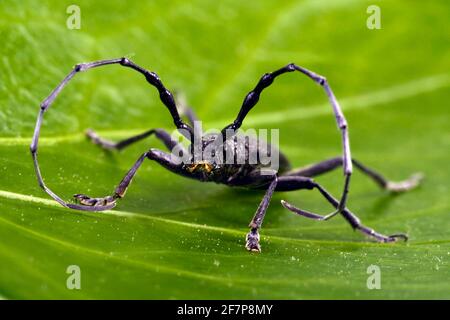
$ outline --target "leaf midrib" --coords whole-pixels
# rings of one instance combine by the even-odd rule
[[[98,214],[110,215],[119,217],[136,218],[158,221],[159,222],[197,229],[201,229],[216,232],[237,236],[242,236],[246,231],[246,229],[234,229],[207,225],[169,219],[139,213],[117,210],[108,210]],[[350,245],[358,247],[374,246],[376,247],[381,244],[370,242],[336,241],[309,239],[300,239],[283,236],[263,235],[265,239],[283,242],[288,241],[313,244],[328,245]],[[0,190],[0,197],[30,202],[58,208],[62,210],[69,210],[63,208],[53,200],[15,193]],[[92,216],[93,213],[85,212],[79,212],[82,214]],[[414,246],[414,243],[410,243],[407,248]],[[437,212],[442,207],[435,208]],[[419,243],[423,246],[426,242]],[[448,240],[439,240],[443,242]],[[446,208],[449,206],[443,206]],[[271,230],[270,228],[265,230]]]

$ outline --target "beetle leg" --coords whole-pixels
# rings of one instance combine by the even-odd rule
[[[251,229],[249,233],[246,236],[246,244],[245,246],[247,250],[254,252],[260,252],[261,248],[259,242],[260,238],[258,230],[260,229],[268,207],[274,191],[277,185],[277,177],[275,176],[268,188],[260,204],[257,209],[255,214],[252,220],[249,225]]]
[[[367,167],[355,159],[352,159],[354,166],[369,177],[383,189],[393,192],[403,192],[408,191],[418,186],[423,178],[422,173],[416,173],[412,175],[407,179],[399,182],[388,181],[384,176],[372,169]],[[306,167],[290,171],[285,174],[285,176],[295,176],[314,177],[333,170],[341,166],[343,162],[341,157],[335,157]]]
[[[337,200],[326,190],[312,179],[307,177],[295,176],[280,176],[278,179],[279,182],[277,187],[277,191],[287,191],[301,189],[309,189],[307,190],[317,189],[332,206],[336,208],[339,206],[339,201]],[[373,238],[380,242],[393,242],[400,238],[406,241],[409,238],[404,234],[397,234],[386,236],[377,232],[376,231],[361,224],[360,219],[345,207],[340,213],[355,230],[358,230],[364,234]],[[287,202],[282,199],[281,204],[287,209],[301,216],[319,221],[325,221],[330,219],[337,214],[332,214],[325,216],[318,215],[298,208]]]
[[[82,204],[87,206],[91,205],[92,206],[96,206],[96,204],[104,202],[111,200],[115,205],[116,200],[120,198],[124,197],[127,189],[132,179],[141,165],[143,161],[147,156],[147,152],[138,158],[138,159],[127,173],[118,186],[115,190],[112,196],[110,195],[103,198],[92,198],[86,195],[82,194],[75,194],[74,197],[77,200]]]
[[[101,137],[91,129],[88,129],[86,133],[87,136],[94,144],[98,145],[104,149],[110,150],[114,149],[121,150],[129,146],[134,143],[146,138],[154,134],[159,140],[163,142],[166,147],[171,151],[176,147],[182,148],[181,144],[171,138],[170,134],[166,131],[162,129],[152,129],[140,134],[115,142],[105,139]]]
[[[83,194],[77,194],[73,197],[80,202],[84,206],[96,208],[98,209],[94,211],[106,210],[101,208],[106,205],[115,205],[116,200],[124,197],[127,190],[131,182],[137,171],[145,159],[155,160],[157,162],[161,165],[170,170],[177,173],[182,171],[182,164],[176,163],[172,158],[171,154],[168,154],[156,149],[151,149],[139,157],[132,167],[127,173],[116,188],[113,194],[102,198],[92,198]],[[69,204],[68,207],[73,208]]]

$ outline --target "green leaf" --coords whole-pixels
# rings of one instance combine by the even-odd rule
[[[382,30],[366,29],[367,7],[374,1],[217,1],[163,2],[76,1],[81,9],[81,30],[67,29],[66,2],[1,1],[0,6],[0,214],[0,297],[8,299],[37,298],[148,298],[209,299],[213,298],[364,299],[450,298],[449,243],[449,114],[447,108],[450,95],[448,14],[450,7],[446,1],[412,3],[405,1],[375,1],[381,8]],[[378,244],[364,238],[339,217],[327,222],[314,222],[294,215],[279,204],[282,198],[314,212],[328,213],[331,209],[314,190],[275,194],[261,230],[262,254],[249,254],[244,248],[247,226],[262,196],[262,192],[235,190],[216,184],[204,184],[174,175],[150,161],[145,162],[126,195],[114,210],[103,213],[78,212],[60,207],[38,187],[28,149],[40,103],[76,63],[129,55],[136,63],[158,73],[168,88],[182,91],[207,128],[222,128],[235,118],[243,98],[264,72],[272,71],[292,61],[327,77],[348,118],[353,156],[394,180],[400,180],[419,170],[427,176],[421,188],[396,197],[380,190],[362,174],[355,171],[348,206],[369,226],[383,233],[408,232],[409,243]],[[145,83],[141,76],[118,66],[109,66],[76,75],[45,115],[39,152],[45,182],[68,201],[75,192],[104,197],[111,192],[140,154],[150,147],[163,148],[153,137],[122,152],[104,152],[83,138],[85,128],[93,128],[106,137],[118,139],[158,126],[173,131],[170,116],[161,104],[156,91]],[[280,147],[298,167],[340,154],[340,138],[324,93],[309,80],[294,73],[282,77],[262,95],[260,102],[245,122],[246,128],[280,128]],[[336,196],[342,188],[342,173],[338,171],[316,178]],[[67,290],[67,266],[78,265],[81,271],[81,290]],[[381,290],[369,290],[366,285],[369,265],[379,265],[381,272]]]

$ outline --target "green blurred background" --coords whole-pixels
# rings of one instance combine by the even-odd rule
[[[449,26],[450,6],[447,1],[160,1],[1,1],[0,11],[0,297],[7,299],[140,298],[211,299],[215,298],[360,299],[450,298],[449,243],[449,133],[450,41]],[[392,196],[380,190],[364,176],[355,172],[348,206],[367,224],[383,233],[408,232],[412,241],[391,245],[376,244],[354,232],[341,217],[325,223],[300,218],[282,208],[279,202],[282,198],[310,210],[327,213],[331,209],[316,192],[303,191],[275,195],[262,229],[262,255],[249,254],[244,248],[246,228],[263,194],[256,192],[243,192],[180,178],[149,162],[144,164],[125,197],[113,211],[105,213],[74,212],[56,205],[37,185],[28,148],[40,103],[77,62],[125,56],[159,74],[168,88],[183,92],[207,128],[221,128],[235,118],[242,100],[261,75],[293,61],[327,77],[341,104],[349,122],[353,156],[398,181],[419,170],[427,177],[422,187],[407,194]],[[156,126],[172,130],[171,118],[159,101],[156,91],[147,85],[141,76],[118,66],[109,66],[77,75],[46,114],[39,151],[43,174],[48,185],[66,199],[79,192],[95,196],[108,195],[137,157],[149,147],[163,147],[154,138],[142,142],[121,153],[107,153],[88,143],[82,134],[88,126],[115,140]],[[265,91],[258,106],[250,114],[244,128],[280,128],[280,146],[297,167],[340,154],[340,138],[324,93],[311,80],[289,73]],[[71,30],[66,27],[68,5],[75,4],[81,8],[81,30]],[[78,265],[81,270],[81,290],[68,290],[66,284],[68,265]],[[368,5],[375,4],[381,8],[381,30],[367,29]],[[342,186],[340,171],[317,179],[337,196]],[[381,290],[369,290],[366,285],[370,264],[381,268]]]

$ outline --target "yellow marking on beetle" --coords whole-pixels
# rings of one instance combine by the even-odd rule
[[[187,170],[191,173],[195,171],[200,170],[204,172],[209,173],[212,171],[213,167],[209,162],[205,161],[200,161],[193,164],[188,165],[188,166]]]

